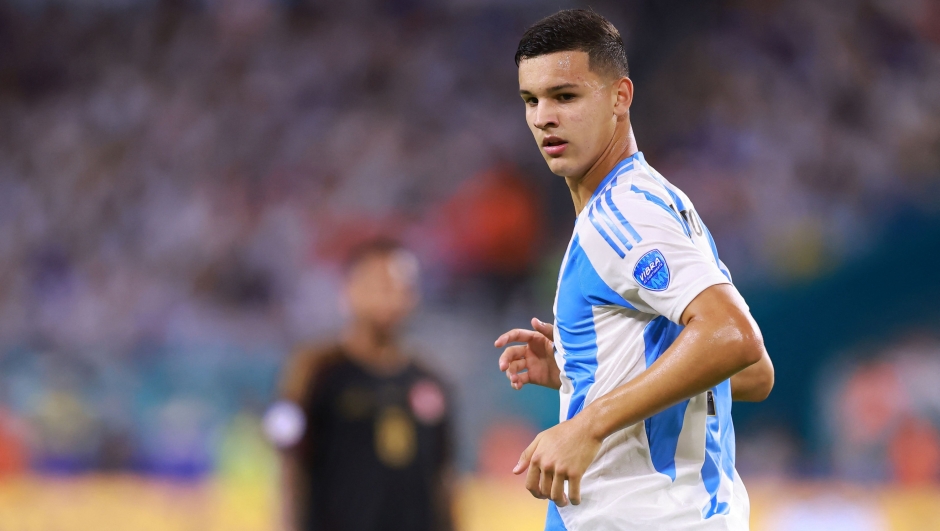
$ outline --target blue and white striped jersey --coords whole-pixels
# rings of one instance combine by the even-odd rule
[[[607,175],[579,215],[560,273],[554,310],[556,360],[561,370],[561,422],[573,417],[589,403],[641,374],[670,346],[683,328],[678,322],[687,305],[707,287],[730,282],[730,274],[719,259],[714,241],[686,195],[649,166],[640,152],[621,162]],[[547,530],[740,530],[748,528],[749,504],[746,490],[735,470],[730,381],[725,381],[712,389],[609,436],[582,480],[582,504],[560,508],[550,503]]]

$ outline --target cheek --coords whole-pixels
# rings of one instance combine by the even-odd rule
[[[601,103],[596,101],[589,111],[585,113],[585,121],[590,123],[591,133],[598,138],[603,138],[609,136],[613,129],[614,121],[612,118],[612,113],[608,113]]]
[[[578,140],[583,141],[587,139],[591,136],[595,121],[593,116],[589,114],[590,110],[581,105],[577,106],[572,106],[566,114],[565,118],[565,122],[568,126],[564,128],[572,140]]]
[[[527,104],[525,104],[525,118],[528,126],[534,129],[535,113],[535,109]]]

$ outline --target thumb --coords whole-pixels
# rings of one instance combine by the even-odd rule
[[[531,322],[534,330],[540,333],[546,337],[553,342],[553,337],[554,329],[553,325],[543,322],[537,318],[533,318]]]
[[[525,471],[529,466],[534,451],[537,446],[539,437],[537,437],[522,453],[519,460],[513,469],[513,473],[517,475]]]

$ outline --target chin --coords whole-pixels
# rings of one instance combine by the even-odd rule
[[[546,161],[550,171],[559,176],[565,177],[573,174],[573,169],[575,165],[570,161],[563,158],[548,158]]]

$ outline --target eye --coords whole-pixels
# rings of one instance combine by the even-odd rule
[[[537,105],[538,103],[538,99],[533,97],[526,97],[528,98],[523,98],[526,105],[533,107]]]
[[[563,94],[559,94],[558,99],[561,101],[569,101],[574,100],[576,96],[574,94],[568,93],[561,93]]]

